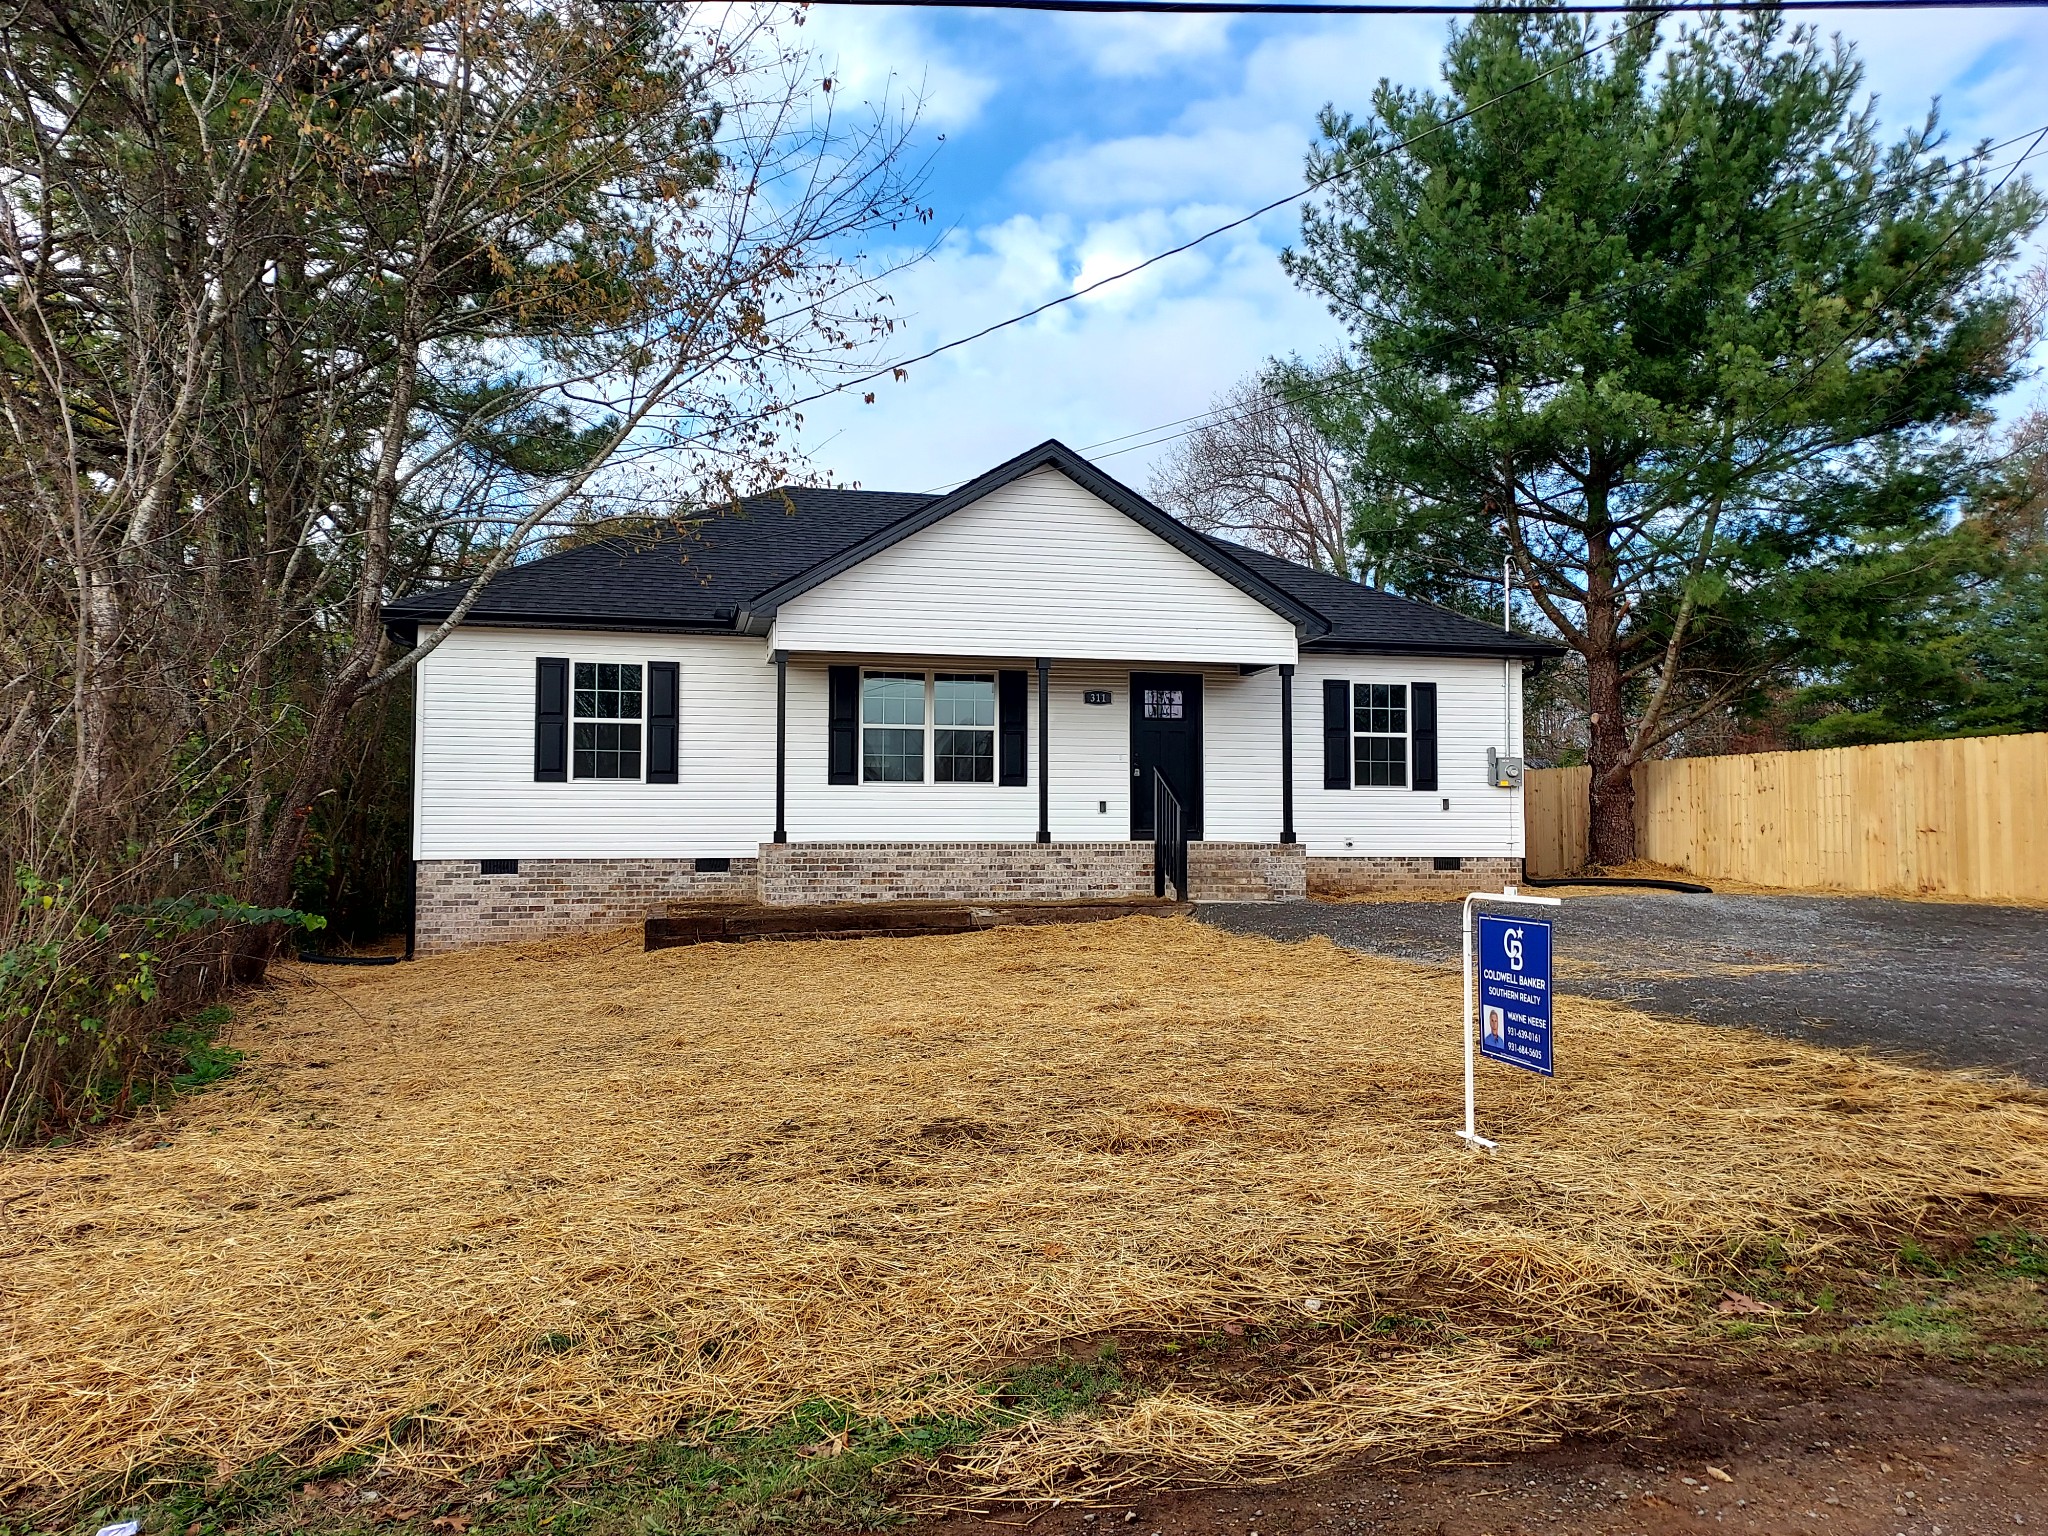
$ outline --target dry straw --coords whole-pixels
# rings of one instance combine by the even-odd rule
[[[656,1436],[715,1412],[766,1422],[806,1399],[833,1398],[893,1417],[970,1407],[1007,1362],[1104,1329],[1205,1332],[1221,1325],[1444,1310],[1454,1325],[1435,1346],[1388,1354],[1328,1334],[1267,1397],[1202,1397],[1189,1382],[1095,1418],[1014,1427],[979,1444],[965,1470],[987,1492],[1103,1491],[1136,1476],[1270,1477],[1346,1458],[1538,1439],[1613,1392],[1515,1344],[1525,1333],[1600,1335],[1620,1346],[1670,1344],[1697,1316],[1687,1264],[1767,1239],[1805,1255],[1949,1218],[1963,1202],[2033,1203],[2048,1194],[2048,1099],[2011,1082],[1926,1071],[1564,1000],[1555,1083],[1489,1069],[1483,1090],[1491,1160],[1459,1145],[1455,974],[1155,919],[924,939],[640,951],[629,937],[482,951],[367,973],[287,971],[237,1026],[254,1059],[238,1078],[113,1141],[0,1159],[0,1487],[55,1487],[184,1457],[233,1468],[271,1451],[375,1444],[408,1415],[428,1426],[394,1455],[445,1469],[520,1453],[555,1436]]]

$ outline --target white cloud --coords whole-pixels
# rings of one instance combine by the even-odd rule
[[[964,479],[1049,436],[1080,448],[1204,410],[1215,395],[1278,351],[1317,350],[1328,341],[1329,322],[1316,304],[1291,287],[1266,244],[1240,231],[1205,250],[1173,258],[1136,281],[1107,290],[1114,303],[1074,302],[911,369],[909,381],[877,383],[875,405],[863,405],[857,393],[809,408],[803,442],[819,462],[871,488],[923,490]],[[910,323],[891,340],[893,355],[908,355],[1071,290],[1075,280],[1123,264],[1179,237],[1174,217],[1155,212],[1078,227],[1063,218],[1021,219],[953,239],[898,290]],[[1110,472],[1141,486],[1155,450],[1105,460]]]
[[[1020,187],[1053,206],[1086,210],[1175,203],[1191,199],[1254,207],[1299,184],[1308,135],[1299,124],[1273,122],[1240,126],[1217,126],[1064,145],[1024,169]]]
[[[810,12],[802,34],[821,68],[834,77],[835,87],[866,103],[920,102],[920,121],[935,130],[954,131],[977,120],[1002,84],[995,76],[971,68],[933,40],[921,27],[917,18],[899,11],[826,6]]]
[[[906,325],[891,339],[890,356],[909,355],[1060,295],[1298,187],[1323,103],[1363,115],[1382,75],[1414,87],[1437,87],[1446,27],[1435,19],[1315,22],[1179,20],[1131,17],[991,22],[998,57],[1029,57],[1030,66],[1002,67],[1006,96],[985,82],[959,96],[983,114],[972,131],[994,167],[984,187],[993,210],[946,239],[935,258],[892,282]],[[1298,226],[1284,210],[1101,291],[913,368],[907,383],[878,383],[873,407],[846,396],[811,408],[803,439],[821,464],[873,488],[925,490],[969,476],[1050,435],[1081,448],[1202,411],[1217,394],[1276,355],[1321,353],[1341,341],[1336,321],[1282,273],[1275,255]],[[1957,139],[2003,138],[2048,118],[2039,92],[2028,88],[2048,58],[2048,16],[1964,11],[1844,17],[1894,134],[1939,94]],[[942,54],[913,28],[861,31],[871,71],[894,59],[907,76]],[[1140,486],[1165,444],[1105,460],[1109,471]],[[1126,81],[1105,94],[1090,78]]]
[[[2048,100],[2037,87],[2044,63],[2048,63],[2048,18],[2037,13],[1958,9],[1937,15],[1925,12],[1855,13],[1839,29],[1853,42],[1866,70],[1866,85],[1878,95],[1881,114],[1893,133],[1920,122],[1934,97],[1941,98],[1942,118],[1957,139],[1969,144],[1984,136],[2000,140],[2048,121]]]
[[[1223,53],[1230,42],[1231,18],[1199,15],[1153,16],[1103,16],[1061,15],[1055,24],[1067,43],[1097,74],[1124,78],[1154,76],[1192,60],[1213,58]]]

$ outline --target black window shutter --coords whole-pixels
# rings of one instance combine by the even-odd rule
[[[1352,725],[1351,684],[1347,681],[1325,679],[1323,685],[1324,788],[1329,789],[1350,789],[1352,774]]]
[[[857,783],[859,762],[858,737],[858,719],[860,672],[858,666],[833,666],[828,668],[828,704],[829,722],[828,783],[836,785]]]
[[[675,784],[679,782],[679,663],[654,661],[648,664],[647,713],[646,725],[647,741],[646,782],[654,784]]]
[[[1438,787],[1437,685],[1432,682],[1411,682],[1410,689],[1411,767],[1411,789],[1435,791]]]
[[[999,733],[998,779],[1001,786],[1025,786],[1028,782],[1027,758],[1028,674],[1022,670],[1006,670],[998,672],[998,711]]]
[[[566,782],[568,774],[568,684],[569,660],[562,658],[537,658],[537,682],[535,728],[535,780],[542,782]]]

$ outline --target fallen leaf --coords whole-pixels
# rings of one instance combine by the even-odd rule
[[[1781,1310],[1777,1306],[1754,1297],[1732,1291],[1725,1291],[1716,1310],[1723,1315],[1775,1315]]]
[[[1732,1483],[1734,1480],[1731,1475],[1721,1468],[1709,1465],[1704,1468],[1708,1476],[1722,1483]]]
[[[467,1517],[455,1513],[434,1518],[430,1523],[431,1528],[451,1531],[459,1534],[468,1530],[471,1523]]]
[[[834,1457],[845,1454],[849,1447],[850,1435],[848,1431],[842,1430],[836,1434],[806,1447],[802,1453],[807,1458]]]
[[[1245,1331],[1244,1327],[1241,1323],[1233,1322],[1226,1322],[1221,1326],[1221,1330],[1226,1336],[1241,1337]]]

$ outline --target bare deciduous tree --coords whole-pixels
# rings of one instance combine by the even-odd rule
[[[180,914],[273,912],[287,903],[307,812],[328,783],[351,710],[402,677],[468,610],[400,654],[380,621],[383,601],[460,550],[482,585],[551,529],[621,504],[657,514],[734,497],[782,472],[779,424],[798,391],[852,368],[888,326],[858,244],[866,234],[923,217],[902,152],[909,123],[883,106],[849,121],[777,9],[574,0],[26,0],[0,32],[0,489],[0,852],[33,899],[0,910],[0,1138],[49,1110],[55,1083],[128,1070],[112,1027],[162,982],[155,902]]]
[[[1149,488],[1152,499],[1197,529],[1230,537],[1267,552],[1348,578],[1351,574],[1343,466],[1327,441],[1293,403],[1275,377],[1263,376],[1244,380],[1214,401],[1208,419],[1154,469]]]

